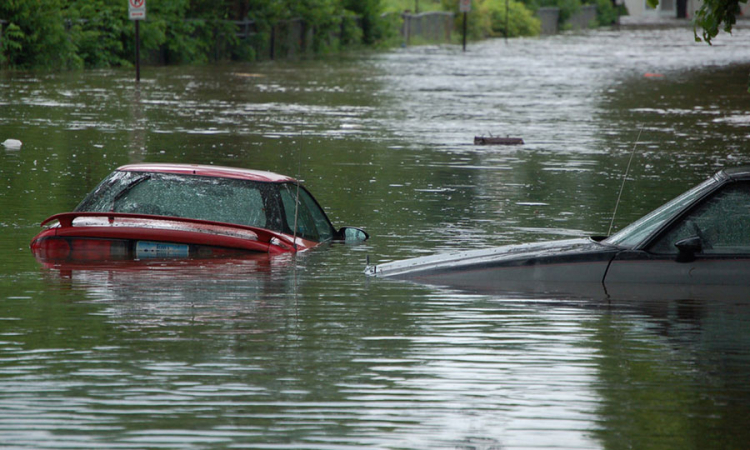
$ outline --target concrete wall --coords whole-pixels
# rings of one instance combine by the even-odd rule
[[[424,41],[433,42],[449,42],[454,25],[454,17],[453,13],[447,12],[428,12],[417,14],[403,14],[403,23],[401,29],[402,35],[408,45],[412,39],[417,38]]]
[[[583,5],[578,12],[575,13],[566,23],[566,25],[569,25],[571,29],[587,29],[596,23],[596,5]]]
[[[340,26],[327,33],[319,33],[302,19],[296,18],[277,22],[262,34],[253,20],[233,21],[237,28],[236,36],[240,41],[239,46],[251,46],[255,53],[255,59],[261,60],[283,58],[292,58],[302,55],[312,54],[316,43],[333,48],[342,45],[342,40],[351,39],[345,29],[359,28],[361,34],[361,18],[353,16],[340,16]]]
[[[564,24],[564,29],[587,29],[596,23],[597,18],[595,5],[585,5]],[[559,8],[553,7],[544,7],[537,10],[537,16],[541,22],[541,35],[551,35],[559,32]]]
[[[559,8],[553,7],[542,7],[537,10],[537,15],[541,22],[541,35],[550,35],[557,34],[559,30],[558,24],[559,18]]]
[[[401,14],[393,13],[387,13],[383,15],[391,23],[396,22],[399,27],[400,34],[406,45],[416,42],[424,42],[437,43],[450,42],[452,33],[454,29],[454,14],[450,12],[429,12],[417,14],[405,13]]]

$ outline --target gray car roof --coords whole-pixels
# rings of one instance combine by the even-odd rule
[[[746,179],[750,178],[750,166],[742,166],[738,167],[730,168],[719,171],[716,175],[718,178],[722,178],[722,172],[726,176],[733,179]]]

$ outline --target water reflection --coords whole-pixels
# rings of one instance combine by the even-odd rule
[[[719,296],[708,300],[654,301],[639,304],[637,308],[647,317],[646,321],[637,315],[614,315],[602,317],[597,338],[601,352],[598,367],[600,386],[598,390],[603,399],[598,412],[604,428],[597,434],[605,446],[617,448],[621,446],[692,447],[719,448],[736,445],[747,440],[749,431],[740,423],[748,419],[747,401],[749,393],[743,380],[750,364],[746,350],[748,343],[747,323],[750,318],[750,306],[745,297],[741,300],[728,300]],[[617,428],[618,434],[605,432]]]
[[[299,287],[297,258],[286,256],[251,255],[246,258],[137,261],[118,261],[96,264],[68,263],[47,265],[50,269],[43,272],[44,278],[59,289],[68,289],[86,292],[87,301],[108,305],[101,312],[117,323],[121,321],[130,328],[161,326],[168,323],[173,325],[200,322],[219,324],[221,329],[212,332],[243,333],[254,333],[259,315],[267,322],[269,311],[286,305],[275,298],[294,298]],[[243,330],[243,324],[251,327],[247,330]]]

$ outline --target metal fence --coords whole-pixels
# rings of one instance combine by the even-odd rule
[[[554,7],[542,7],[537,10],[537,16],[540,20],[541,24],[541,35],[548,35],[557,34],[559,27],[558,23],[559,21],[560,8]]]
[[[450,12],[426,12],[417,14],[405,13],[401,14],[397,13],[385,13],[381,17],[393,27],[398,29],[401,37],[407,46],[415,42],[426,43],[437,43],[450,42],[454,26],[454,14]]]
[[[401,29],[401,33],[407,45],[411,44],[412,39],[416,38],[422,41],[431,42],[449,42],[454,26],[454,14],[449,12],[427,12],[418,14],[402,14],[403,22]]]
[[[220,30],[221,26],[215,26],[212,33],[215,37],[214,49],[211,56],[217,60],[226,59],[265,60],[265,59],[292,58],[300,55],[312,53],[315,49],[338,48],[344,42],[353,41],[355,36],[361,36],[362,32],[361,17],[351,16],[338,16],[338,24],[322,32],[307,24],[303,19],[297,18],[261,25],[254,20],[222,21],[224,25],[228,23],[235,25],[234,39],[230,39]],[[164,48],[143,54],[144,59],[157,63],[165,61]],[[2,48],[3,36],[8,21],[0,19],[0,49]],[[202,19],[183,19],[187,22],[197,22],[211,26],[209,21]],[[66,21],[65,25],[67,30],[71,29],[74,22]],[[89,20],[81,20],[77,23],[85,24]]]
[[[573,30],[589,28],[596,24],[597,14],[595,5],[584,5],[564,23],[564,28]],[[545,35],[549,35],[558,33],[560,28],[559,19],[560,8],[554,7],[545,7],[537,9],[537,16],[541,22],[541,34]]]
[[[566,23],[568,25],[573,29],[585,29],[590,28],[595,25],[597,17],[596,5],[583,5],[576,13],[572,15]]]
[[[304,20],[300,18],[295,18],[261,26],[256,21],[247,19],[238,21],[231,21],[236,27],[235,36],[238,41],[232,51],[236,53],[245,54],[249,51],[253,53],[253,59],[269,59],[290,58],[313,53],[316,49],[335,48],[354,40],[354,36],[362,33],[361,17],[356,16],[339,16],[337,25],[323,32],[310,25]],[[227,48],[227,43],[217,42],[217,48]]]
[[[335,48],[348,39],[353,40],[355,35],[362,33],[361,18],[356,16],[340,16],[338,25],[324,32],[320,32],[300,18],[291,19],[261,26],[254,20],[226,21],[235,24],[235,42],[231,42],[217,30],[213,33],[216,37],[214,59],[235,59],[256,60],[290,58],[313,53],[316,49]],[[397,26],[405,44],[450,42],[455,25],[454,14],[450,12],[428,12],[418,14],[402,13],[384,14],[382,17]],[[537,15],[542,23],[542,35],[554,34],[559,31],[559,8],[538,8]],[[586,5],[565,23],[572,28],[588,28],[596,19],[596,6]],[[3,35],[7,21],[0,19],[0,48],[2,48]],[[152,52],[151,59],[163,62],[162,50]],[[189,21],[203,21],[199,19],[185,19]]]

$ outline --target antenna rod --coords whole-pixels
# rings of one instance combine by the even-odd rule
[[[296,190],[295,211],[293,235],[294,248],[297,252],[297,244],[296,240],[297,230],[298,212],[299,208],[299,195],[300,183],[299,178],[300,174],[301,162],[299,159],[299,152],[298,155],[298,168],[296,182]]]
[[[609,229],[607,235],[611,235],[612,230],[615,218],[622,194],[627,176],[629,172],[634,155],[636,147],[640,139],[643,128],[641,128],[638,135],[632,150],[628,164],[625,173],[623,177],[621,186],[616,203],[613,213]]]

